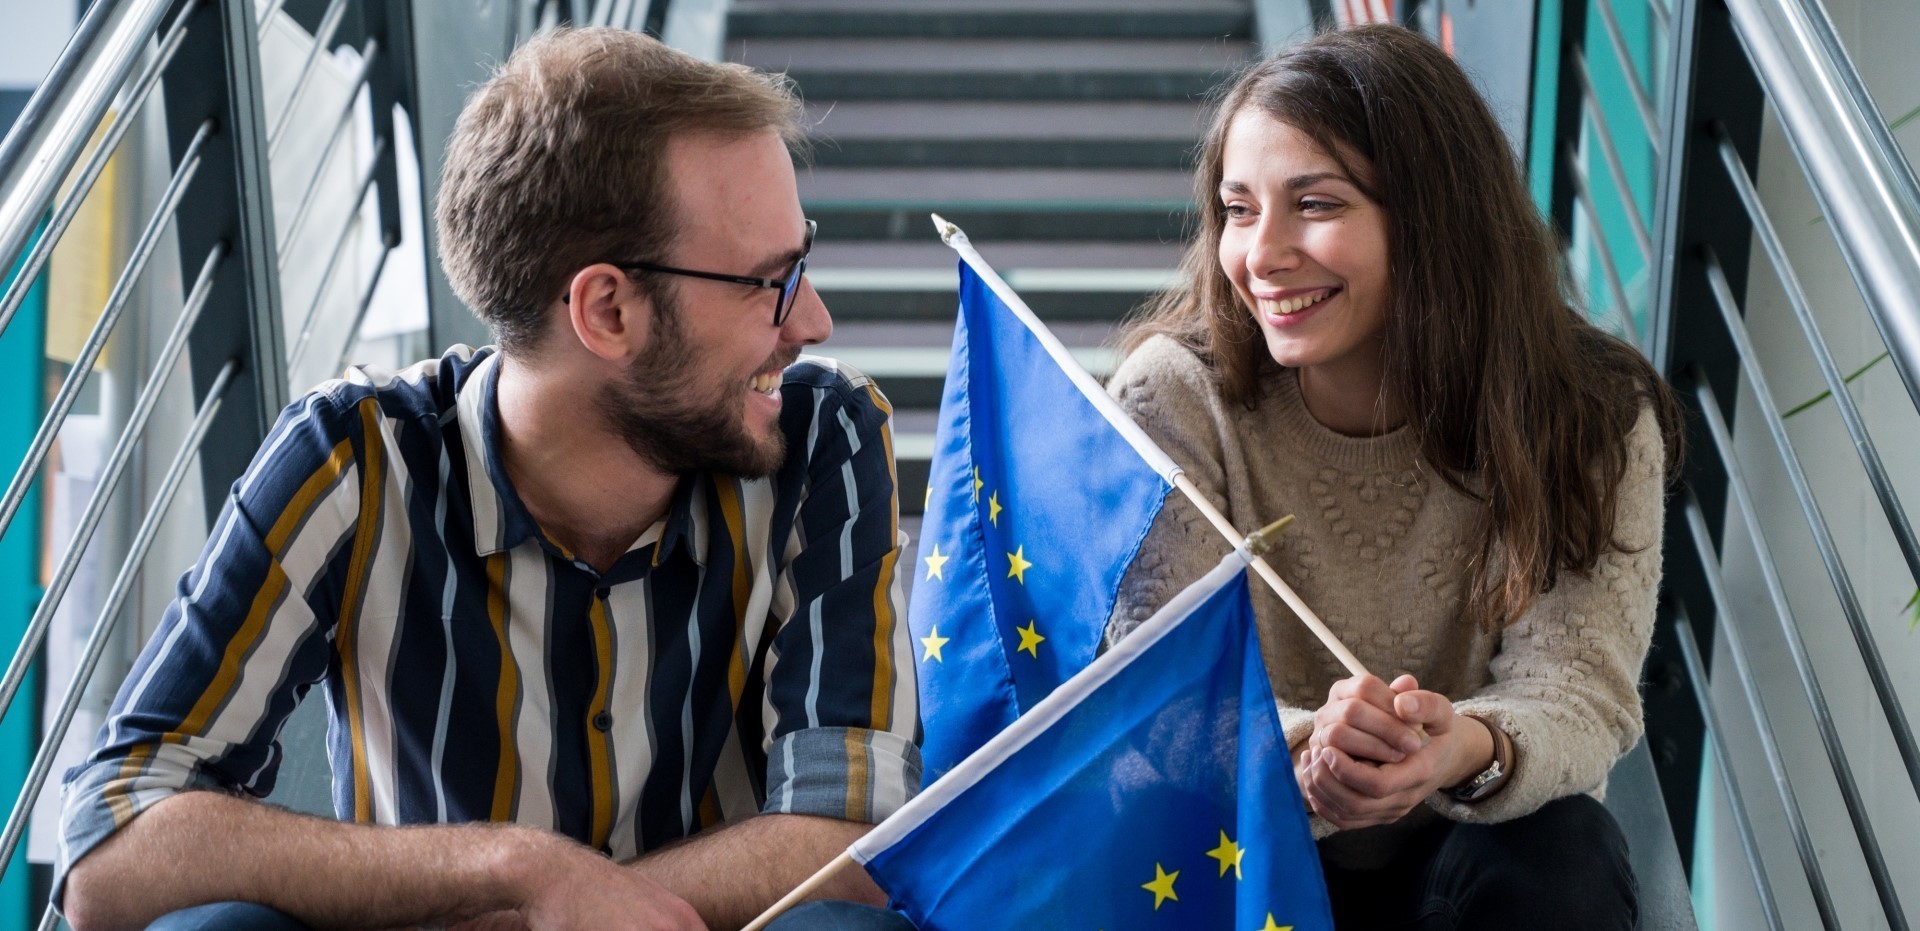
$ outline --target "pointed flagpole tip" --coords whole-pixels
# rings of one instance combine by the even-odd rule
[[[1244,545],[1251,556],[1260,556],[1272,549],[1278,537],[1295,519],[1295,515],[1289,514],[1255,532],[1247,537]]]
[[[943,242],[949,245],[953,244],[956,238],[965,241],[965,235],[958,226],[936,213],[930,213],[930,217]]]

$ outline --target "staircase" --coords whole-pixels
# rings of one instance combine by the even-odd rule
[[[813,156],[798,177],[803,206],[821,227],[808,274],[837,321],[826,351],[875,377],[894,404],[903,527],[916,539],[955,314],[956,255],[936,237],[927,214],[936,211],[965,229],[981,252],[1097,378],[1105,379],[1117,359],[1110,344],[1119,321],[1147,295],[1172,283],[1191,213],[1190,157],[1205,123],[1204,95],[1254,55],[1250,3],[1233,0],[737,0],[728,16],[728,58],[794,77],[806,102]]]

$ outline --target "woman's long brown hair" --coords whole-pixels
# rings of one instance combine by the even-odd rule
[[[1464,608],[1468,618],[1490,629],[1512,622],[1565,571],[1588,573],[1614,541],[1615,495],[1628,462],[1627,438],[1644,406],[1660,421],[1671,476],[1681,454],[1681,412],[1669,388],[1637,350],[1591,325],[1571,304],[1562,286],[1558,243],[1529,199],[1518,165],[1489,109],[1455,62],[1419,34],[1396,26],[1366,26],[1321,35],[1252,67],[1222,97],[1201,148],[1194,189],[1202,224],[1183,262],[1183,286],[1154,298],[1121,338],[1129,352],[1153,334],[1171,335],[1208,360],[1228,401],[1254,407],[1260,378],[1276,369],[1249,310],[1240,304],[1217,258],[1225,218],[1218,200],[1225,137],[1234,115],[1259,111],[1302,132],[1339,163],[1388,216],[1390,297],[1384,332],[1385,393],[1408,418],[1424,458],[1448,484],[1486,504]]]

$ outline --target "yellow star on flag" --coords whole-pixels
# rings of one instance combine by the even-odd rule
[[[997,502],[997,491],[990,495],[989,502],[989,511],[990,523],[997,527],[997,519],[999,512],[1005,508]]]
[[[951,638],[941,637],[938,633],[938,629],[935,625],[929,635],[920,639],[925,649],[925,653],[923,657],[923,662],[929,660],[943,663],[942,649],[945,644],[949,642]]]
[[[973,502],[978,503],[978,493],[984,486],[984,482],[980,477],[980,469],[976,466],[973,470]]]
[[[1259,929],[1255,929],[1255,931],[1292,931],[1293,926],[1278,926],[1271,913],[1267,913],[1265,925]]]
[[[936,543],[931,554],[924,559],[928,567],[928,579],[943,579],[943,565],[952,558],[941,554]]]
[[[1016,650],[1028,652],[1037,660],[1037,646],[1048,638],[1037,633],[1035,621],[1030,620],[1028,625],[1016,629],[1022,639]]]
[[[1141,888],[1153,893],[1155,898],[1154,907],[1156,911],[1167,900],[1179,901],[1174,889],[1174,883],[1181,872],[1177,870],[1169,874],[1163,868],[1160,863],[1156,862],[1155,867],[1156,875],[1155,879],[1147,883],[1142,884]]]
[[[1024,546],[1020,546],[1015,552],[1009,553],[1010,566],[1008,577],[1014,578],[1024,585],[1024,572],[1034,565],[1024,557]]]
[[[1207,855],[1219,861],[1221,878],[1230,868],[1235,872],[1236,880],[1243,878],[1241,868],[1245,850],[1229,839],[1223,829],[1220,833],[1220,844],[1215,849],[1208,851]]]

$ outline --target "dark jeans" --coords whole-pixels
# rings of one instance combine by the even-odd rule
[[[172,913],[150,925],[148,931],[308,931],[307,926],[281,912],[265,906],[240,902],[226,902],[201,906]],[[913,926],[904,918],[890,911],[844,902],[814,902],[795,908],[769,924],[767,931],[913,931]]]
[[[1637,894],[1621,830],[1603,806],[1589,796],[1577,795],[1549,803],[1534,814],[1504,823],[1485,825],[1442,822],[1419,834],[1385,868],[1370,870],[1344,869],[1323,863],[1336,926],[1341,929],[1410,929],[1419,930],[1553,928],[1563,931],[1631,931],[1637,920]]]

